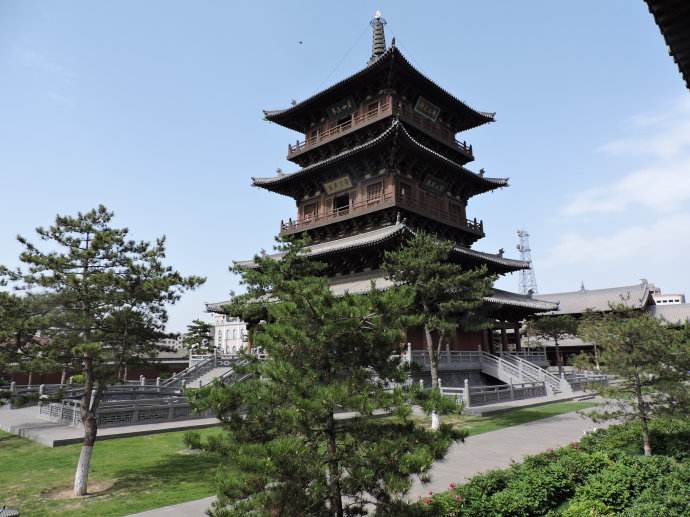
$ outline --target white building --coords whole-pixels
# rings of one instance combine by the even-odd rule
[[[247,348],[248,344],[247,335],[246,324],[238,318],[233,317],[218,313],[213,313],[214,323],[214,344],[217,350],[225,354],[235,353]]]
[[[654,301],[656,305],[671,305],[684,304],[686,303],[684,294],[667,294],[659,292],[655,292],[653,295]]]
[[[181,333],[179,336],[166,338],[160,340],[155,344],[159,347],[167,350],[178,351],[184,348],[183,340],[183,336]]]

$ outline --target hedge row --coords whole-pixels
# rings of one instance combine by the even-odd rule
[[[590,517],[617,516],[638,517],[656,515],[685,517],[690,515],[690,420],[654,421],[651,430],[656,455],[648,458],[641,455],[639,426],[633,424],[619,425],[591,434],[578,444],[530,457],[523,462],[506,469],[493,471],[475,477],[462,486],[451,485],[450,490],[423,499],[397,514],[412,516],[517,517],[545,516],[552,517]]]

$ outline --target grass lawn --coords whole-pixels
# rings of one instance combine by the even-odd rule
[[[146,436],[99,441],[94,448],[88,489],[94,494],[80,499],[71,498],[71,485],[81,445],[73,445],[49,448],[11,434],[0,432],[0,505],[20,509],[22,517],[57,516],[89,516],[94,517],[121,516],[153,508],[205,497],[214,494],[215,458],[202,454],[190,454],[181,441],[184,432],[172,432]],[[217,427],[199,431],[203,435],[221,432]]]
[[[49,448],[10,434],[0,432],[0,504],[20,508],[22,517],[67,516],[115,517],[208,496],[214,494],[214,478],[217,464],[214,458],[205,454],[191,454],[182,444],[182,431],[137,437],[99,441],[94,448],[89,485],[92,495],[77,499],[71,498],[71,484],[81,445]],[[447,416],[444,420],[465,427],[473,435],[591,407],[596,404],[589,402],[562,402],[531,408],[516,410],[489,417]],[[203,436],[221,432],[217,427],[199,431]]]
[[[595,406],[598,404],[590,401],[578,402],[571,402],[567,401],[547,404],[529,408],[519,409],[484,417],[467,415],[446,415],[441,418],[443,423],[450,423],[467,430],[470,436],[492,431],[570,412],[584,410]],[[423,426],[430,427],[431,423],[430,417],[416,417]]]

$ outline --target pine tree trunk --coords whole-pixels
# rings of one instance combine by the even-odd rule
[[[558,372],[559,378],[562,376],[563,372],[563,361],[557,336],[554,338],[556,357],[557,358]]]
[[[433,338],[430,330],[427,325],[424,325],[425,339],[426,346],[429,357],[430,366],[431,382],[431,389],[438,389],[438,380],[439,376],[438,367],[438,358],[435,352],[435,348],[433,342]]]
[[[332,514],[337,517],[343,517],[342,492],[340,481],[340,477],[335,427],[335,423],[333,415],[331,413],[328,423],[327,431],[328,439],[328,456],[329,474],[328,479]]]
[[[85,358],[84,363],[85,363],[84,372],[85,377],[84,394],[80,402],[80,412],[84,429],[84,440],[75,474],[73,491],[75,496],[84,496],[87,492],[88,478],[93,447],[95,443],[97,435],[97,422],[96,411],[98,404],[99,390],[94,391],[93,364],[91,358]]]
[[[634,377],[635,387],[635,392],[637,400],[638,410],[638,415],[640,420],[644,454],[646,456],[652,456],[652,451],[651,442],[648,424],[649,416],[646,407],[642,392],[642,388],[639,374],[636,373]]]
[[[435,346],[434,346],[432,334],[428,326],[424,324],[425,339],[430,361],[431,385],[431,390],[439,390],[439,385],[438,353]],[[431,415],[431,429],[435,431],[440,427],[440,415],[434,410]]]

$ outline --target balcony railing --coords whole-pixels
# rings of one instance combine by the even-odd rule
[[[409,105],[402,104],[399,109],[401,117],[419,129],[440,139],[449,145],[454,147],[471,159],[473,155],[472,145],[468,145],[465,141],[460,141],[456,139],[454,133],[449,129],[445,127],[441,124],[428,119],[415,112]]]
[[[397,199],[397,205],[424,216],[428,216],[434,219],[448,224],[452,226],[459,227],[477,234],[483,236],[483,222],[476,219],[470,220],[460,215],[434,205],[417,200],[410,196],[399,195]]]
[[[377,105],[377,107],[355,115],[348,121],[330,128],[317,130],[316,135],[307,138],[303,141],[299,141],[293,145],[289,144],[288,149],[288,159],[310,148],[321,144],[331,140],[342,134],[346,133],[352,130],[374,122],[392,114],[391,101],[387,100]]]
[[[361,215],[394,205],[394,197],[392,193],[386,193],[365,201],[354,203],[346,207],[332,210],[322,214],[317,214],[293,221],[291,219],[287,222],[281,221],[281,233],[285,233],[290,234],[299,232],[309,228],[321,226],[337,220],[343,219],[357,215]]]
[[[391,193],[386,193],[374,198],[352,204],[345,207],[295,220],[281,221],[280,234],[294,234],[312,228],[322,226],[329,223],[361,215],[397,205],[419,214],[450,225],[469,231],[478,235],[483,235],[483,221],[470,220],[430,204],[417,201],[407,196],[395,196]]]

